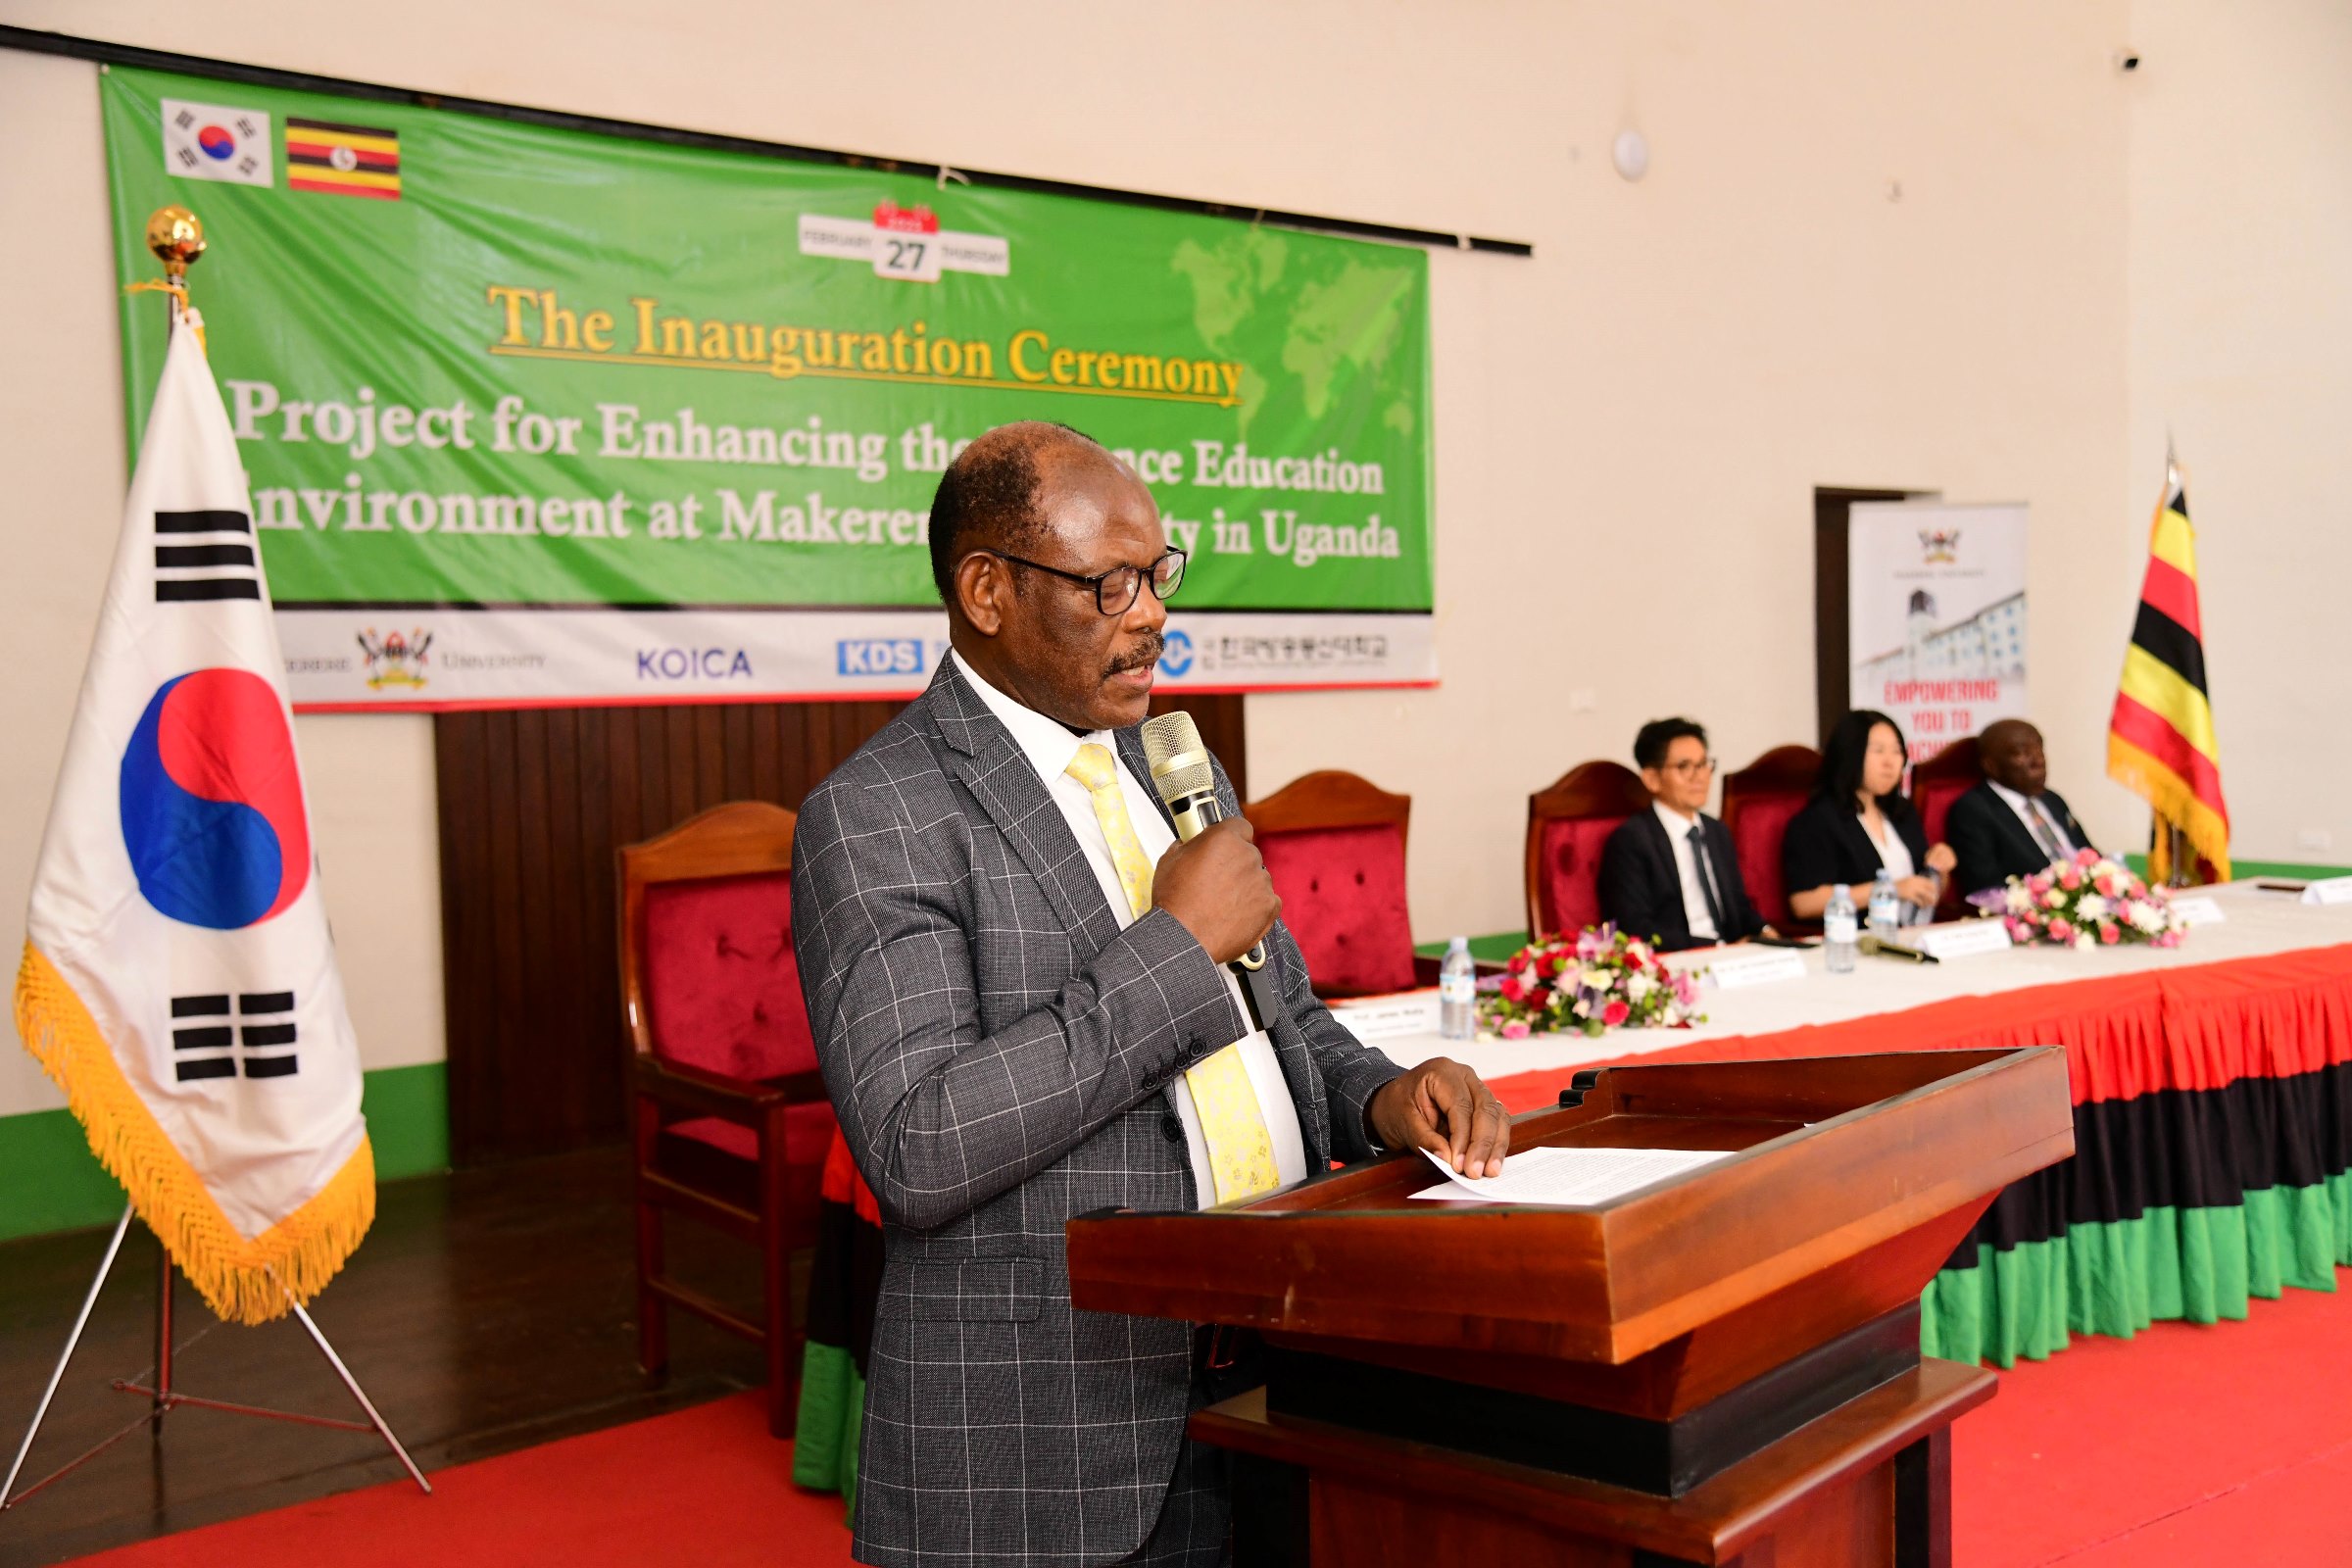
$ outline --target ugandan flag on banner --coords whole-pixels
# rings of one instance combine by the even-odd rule
[[[2179,826],[2218,880],[2230,879],[2228,814],[2221,782],[2216,736],[2206,686],[2194,540],[2180,471],[2168,457],[2165,490],[2155,515],[2141,599],[2110,722],[2108,774],[2149,802],[2159,825]],[[2171,833],[2156,832],[2150,854],[2150,881],[2160,881],[2171,875]]]
[[[795,1439],[793,1480],[800,1488],[842,1494],[846,1513],[854,1515],[856,1480],[874,1312],[884,1258],[878,1203],[857,1170],[846,1142],[836,1131],[822,1175],[818,1231],[807,1310],[807,1339]]]
[[[395,130],[289,117],[286,122],[287,185],[290,189],[398,201],[401,193],[398,135]]]

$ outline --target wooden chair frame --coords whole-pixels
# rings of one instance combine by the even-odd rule
[[[1524,858],[1524,879],[1530,940],[1544,939],[1539,895],[1542,842],[1545,825],[1553,820],[1631,815],[1649,808],[1651,799],[1639,774],[1615,761],[1596,760],[1578,764],[1544,789],[1530,795]]]
[[[792,1324],[785,1130],[789,1108],[829,1100],[820,1073],[809,1069],[748,1086],[742,1081],[654,1055],[641,961],[645,890],[658,884],[790,871],[797,813],[769,803],[737,801],[708,809],[651,840],[618,849],[619,943],[624,1028],[629,1042],[640,1363],[648,1373],[662,1373],[668,1360],[666,1308],[673,1304],[764,1348],[769,1428],[776,1437],[791,1437],[796,1420],[803,1334]],[[756,1207],[677,1180],[656,1164],[665,1110],[716,1117],[752,1130],[758,1143]],[[672,1212],[699,1220],[760,1249],[762,1264],[762,1312],[756,1322],[666,1275],[663,1221]]]

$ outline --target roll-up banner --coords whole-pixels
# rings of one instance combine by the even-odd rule
[[[2027,507],[2021,504],[1978,505],[1905,502],[1854,504],[1848,513],[1850,700],[1855,708],[1882,710],[1903,727],[1912,761],[1924,760],[2000,717],[2028,717]]]
[[[964,441],[1012,418],[1073,424],[1120,455],[1152,489],[1173,544],[1192,553],[1159,674],[1168,688],[1234,691],[1434,682],[1427,256],[1421,251],[1175,212],[117,67],[101,76],[118,265],[125,282],[152,274],[145,220],[169,202],[197,211],[212,246],[190,278],[246,470],[295,708],[323,710],[905,695],[924,686],[946,646],[928,557],[928,507],[939,474]],[[122,317],[133,449],[166,348],[163,316],[133,295]]]

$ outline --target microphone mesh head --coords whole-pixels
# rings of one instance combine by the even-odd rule
[[[1177,711],[1147,719],[1142,727],[1142,738],[1153,787],[1161,800],[1167,804],[1191,796],[1212,793],[1214,785],[1213,771],[1194,719],[1189,713]]]

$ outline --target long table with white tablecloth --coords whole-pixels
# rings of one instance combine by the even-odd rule
[[[2007,1190],[1934,1282],[1923,1303],[1925,1348],[1934,1355],[2005,1364],[2060,1350],[2075,1332],[2128,1336],[2156,1318],[2242,1318],[2252,1297],[2276,1297],[2284,1286],[2334,1290],[2337,1268],[2352,1258],[2352,906],[2305,905],[2246,882],[2209,890],[2220,920],[2196,926],[2177,950],[2017,948],[1923,965],[1865,956],[1852,974],[1829,975],[1815,950],[1799,979],[1704,993],[1705,1021],[1691,1029],[1448,1042],[1413,1025],[1411,1002],[1383,998],[1336,1010],[1403,1065],[1444,1054],[1472,1064],[1515,1112],[1550,1103],[1576,1070],[1621,1060],[1779,1058],[1886,1051],[2054,1045],[2068,1050],[2077,1120],[2077,1156]],[[1706,965],[1704,953],[1675,956],[1676,965]]]

